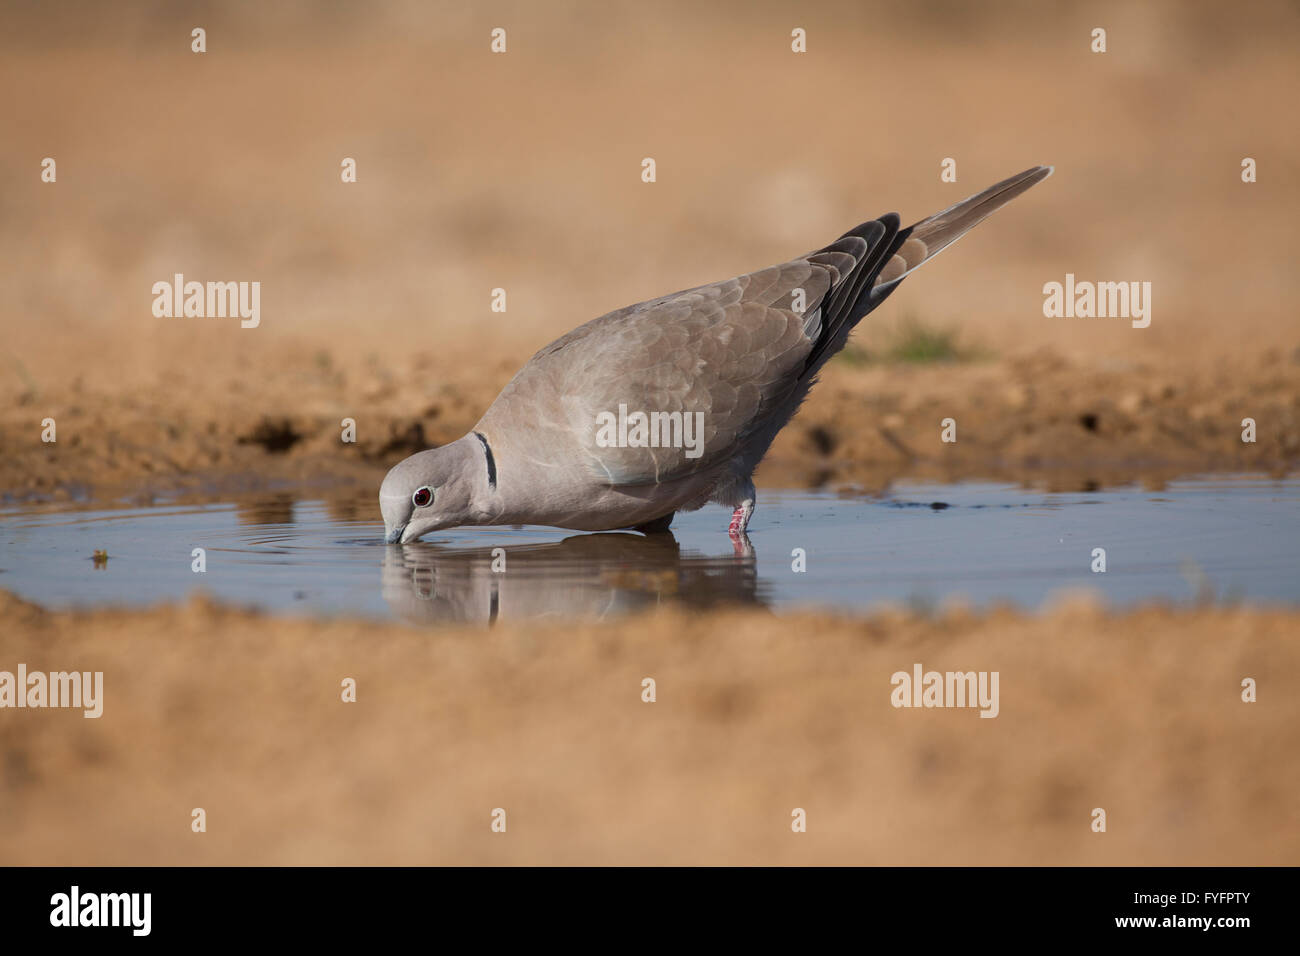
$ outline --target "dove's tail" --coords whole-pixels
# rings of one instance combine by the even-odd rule
[[[813,260],[825,255],[840,268],[848,255],[852,267],[827,295],[822,307],[814,314],[821,323],[814,346],[805,363],[805,375],[810,376],[844,346],[853,327],[887,297],[905,277],[1008,202],[1051,174],[1054,168],[1039,165],[999,183],[905,229],[899,229],[899,217],[894,212],[858,226],[824,249],[808,257]]]
[[[1052,174],[1054,167],[1036,166],[1001,182],[915,224],[900,234],[901,242],[874,281],[871,292],[873,298],[880,297],[923,263],[932,258],[998,209]]]

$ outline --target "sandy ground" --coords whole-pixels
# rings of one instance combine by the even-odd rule
[[[890,209],[912,222],[1033,163],[1056,163],[1058,172],[910,279],[856,334],[759,470],[759,487],[883,486],[899,478],[994,478],[1068,490],[1213,472],[1292,473],[1300,455],[1300,352],[1296,324],[1300,136],[1281,92],[1295,87],[1300,15],[1289,3],[891,4],[498,3],[488,9],[402,1],[366,6],[9,4],[0,38],[0,258],[0,501],[106,504],[171,497],[221,499],[266,489],[372,488],[404,454],[463,435],[519,365],[548,340],[609,309],[788,259]],[[1298,614],[1241,609],[844,618],[733,612],[650,615],[609,624],[426,631],[346,621],[289,622],[196,603],[149,611],[52,615],[0,593],[0,664],[103,669],[110,698],[99,722],[66,713],[0,711],[0,863],[610,862],[1057,863],[1300,863],[1296,813]],[[918,661],[941,668],[1001,669],[1003,714],[891,709],[887,676]],[[262,321],[154,318],[152,284],[180,272],[193,279],[262,282]],[[1065,277],[1153,283],[1152,321],[1044,318],[1042,285]],[[887,357],[903,318],[958,335],[958,360],[909,364]],[[1243,676],[1260,678],[1260,703],[1238,700]],[[509,53],[489,54],[488,32],[507,26]],[[338,702],[340,679],[359,680],[359,703]],[[489,833],[488,813],[508,808],[508,835]],[[1110,52],[1089,53],[1089,32],[1106,26]],[[189,30],[206,26],[209,53],[191,54]],[[790,834],[791,808],[809,810],[808,833]],[[658,703],[639,702],[643,676],[659,680]],[[208,809],[209,833],[188,831],[194,806]],[[357,158],[358,183],[340,183],[341,158]],[[1111,813],[1106,835],[1088,829],[1095,806]],[[788,50],[794,26],[808,30],[808,54]],[[1242,157],[1258,160],[1258,183],[1240,181]],[[958,182],[939,181],[942,158],[957,158]],[[45,156],[58,160],[56,184],[38,178]],[[654,185],[639,181],[644,156],[659,164]],[[340,442],[341,419],[357,421],[357,443]],[[939,441],[946,417],[957,420],[958,442]],[[1240,441],[1245,417],[1257,421],[1258,442]],[[495,288],[508,291],[507,312],[490,311]]]
[[[779,618],[759,612],[659,613],[620,622],[427,631],[347,621],[275,621],[202,602],[144,612],[52,614],[0,593],[6,665],[104,670],[104,713],[95,721],[69,711],[8,711],[0,721],[1,861],[17,863],[264,864],[380,863],[1295,864],[1300,856],[1295,814],[1300,746],[1300,658],[1294,614],[1225,610],[1178,613],[1154,608],[1116,617],[1079,601],[1034,618],[1006,612],[918,617],[891,611],[856,620],[806,613]],[[1000,714],[988,720],[973,710],[892,708],[890,676],[919,662],[928,670],[998,670]],[[1242,678],[1259,679],[1258,703],[1240,701]],[[807,811],[807,833],[790,831],[794,807]],[[339,699],[345,677],[357,680],[357,703]],[[207,833],[190,832],[194,807],[207,813]],[[491,813],[506,810],[506,833],[491,832]],[[1107,832],[1092,832],[1092,810],[1107,812]],[[646,677],[656,680],[656,702],[640,700]]]

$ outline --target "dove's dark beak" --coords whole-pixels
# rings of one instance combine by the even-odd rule
[[[386,528],[385,543],[390,544],[399,543],[407,525],[403,524],[394,528]]]

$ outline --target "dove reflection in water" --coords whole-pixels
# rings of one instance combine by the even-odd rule
[[[556,542],[493,547],[453,548],[418,542],[384,550],[381,593],[396,617],[415,622],[492,624],[498,619],[585,618],[614,616],[663,603],[698,608],[729,604],[764,606],[753,550],[717,557],[683,551],[672,534],[603,533],[575,535]]]

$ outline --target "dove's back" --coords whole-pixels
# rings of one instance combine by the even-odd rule
[[[502,498],[529,514],[517,520],[589,529],[630,526],[673,511],[701,506],[724,484],[747,481],[777,433],[794,414],[825,362],[843,347],[853,327],[892,292],[905,276],[1006,202],[1051,173],[1048,167],[1035,167],[902,231],[895,213],[864,223],[822,249],[774,267],[634,305],[594,319],[541,349],[504,389],[475,429],[487,437],[498,459]],[[602,440],[600,417],[636,414],[697,417],[703,440],[692,447],[630,447]]]

